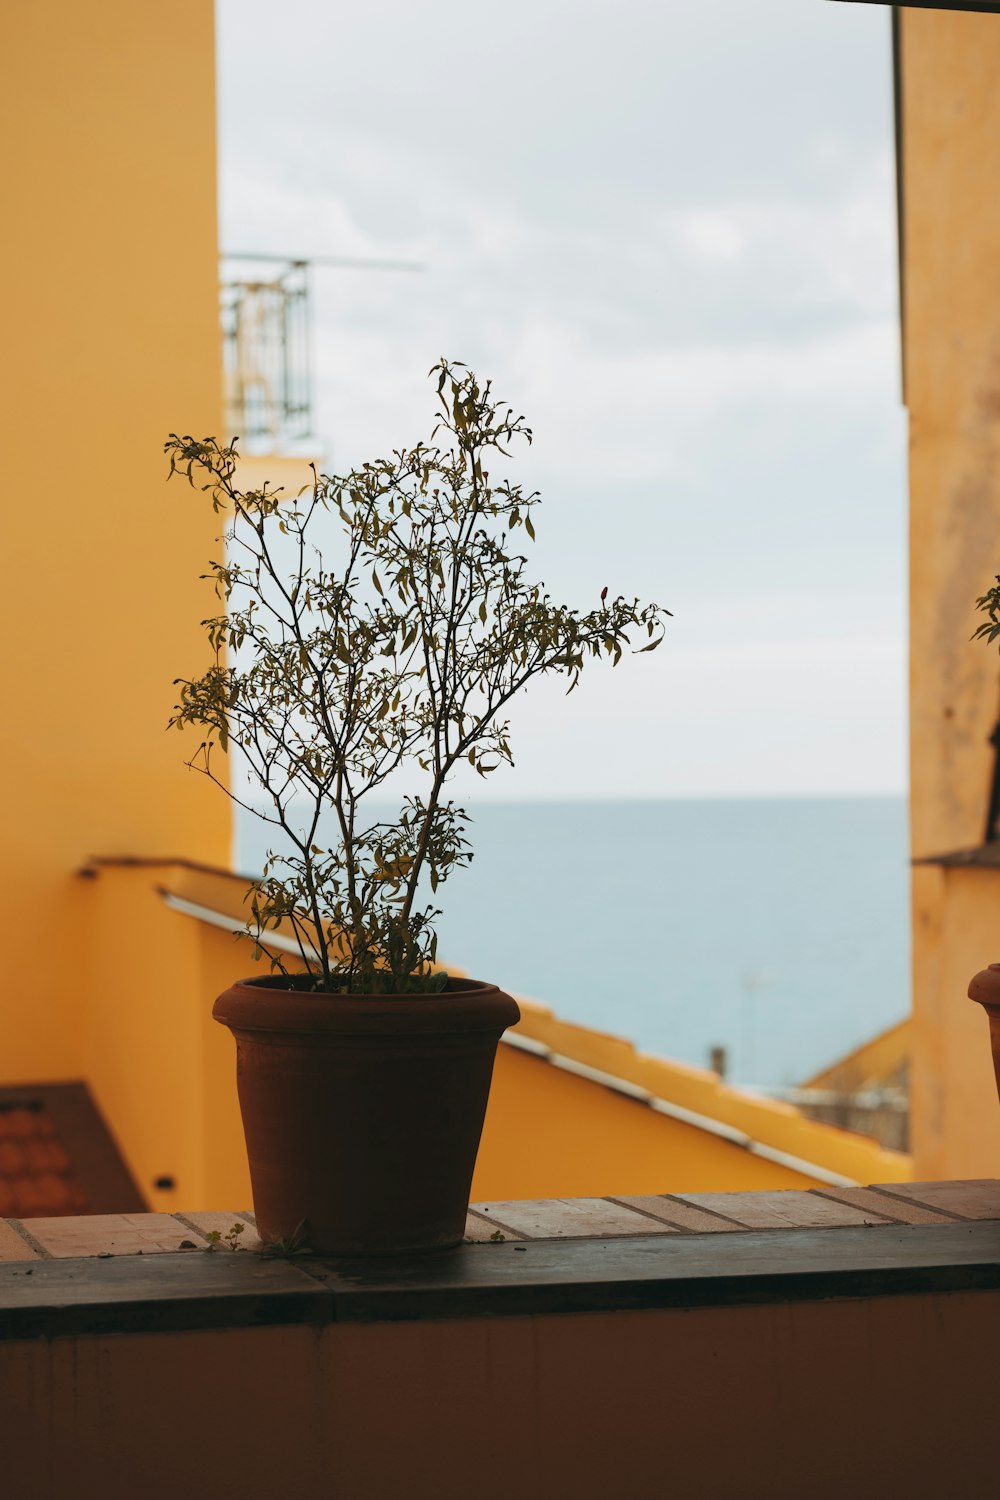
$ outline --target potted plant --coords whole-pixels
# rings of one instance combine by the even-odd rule
[[[969,998],[982,1005],[987,1015],[990,1031],[991,1047],[998,1092],[1000,1096],[1000,963],[991,963],[972,978],[968,991]],[[976,600],[976,606],[986,617],[979,625],[973,634],[973,639],[982,639],[991,645],[1000,635],[1000,575],[996,575],[996,583],[982,596]]]
[[[643,652],[660,644],[666,610],[607,594],[586,613],[558,604],[529,578],[513,538],[535,538],[532,514],[539,500],[509,477],[509,445],[532,434],[465,366],[443,361],[432,369],[440,412],[431,439],[338,477],[319,476],[294,499],[271,487],[245,492],[237,484],[237,445],[170,435],[170,473],[182,472],[225,517],[226,552],[209,569],[221,609],[204,622],[215,660],[203,675],[183,680],[171,726],[196,726],[203,736],[189,764],[284,835],[248,894],[254,957],[269,959],[269,974],[237,983],[217,999],[213,1015],[236,1035],[238,1083],[259,1232],[263,1241],[303,1240],[316,1251],[365,1254],[444,1248],[460,1241],[499,1036],[519,1015],[516,1003],[494,985],[450,977],[436,967],[435,892],[471,859],[465,811],[445,796],[448,780],[463,761],[484,777],[512,759],[505,710],[515,695],[540,676],[560,675],[572,691],[586,662],[604,655],[616,664],[638,631]],[[263,804],[250,804],[218,763],[234,747]],[[330,565],[315,542],[323,529],[340,536]],[[373,795],[396,798],[394,817],[371,815]],[[279,927],[297,949],[290,963],[272,938]]]

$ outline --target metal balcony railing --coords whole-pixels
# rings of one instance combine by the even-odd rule
[[[226,434],[240,437],[245,450],[272,452],[309,437],[313,429],[313,390],[309,266],[306,260],[283,260],[259,254],[224,257],[220,290],[223,343]],[[263,274],[254,267],[269,267]]]
[[[254,252],[222,254],[220,284],[227,436],[240,436],[244,452],[278,452],[315,436],[312,343],[311,273],[314,267],[342,270],[411,272],[424,270],[421,264],[409,261],[364,257],[326,256],[307,259]]]

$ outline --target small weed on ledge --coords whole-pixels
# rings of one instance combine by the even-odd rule
[[[267,1244],[257,1252],[263,1258],[290,1258],[297,1254],[306,1254],[311,1253],[306,1240],[307,1221],[302,1220],[289,1238],[281,1239]]]
[[[216,1250],[220,1244],[225,1244],[229,1250],[235,1252],[240,1248],[239,1238],[245,1231],[245,1225],[241,1222],[235,1222],[225,1234],[218,1230],[208,1231],[206,1235],[207,1243],[205,1249],[207,1254]]]

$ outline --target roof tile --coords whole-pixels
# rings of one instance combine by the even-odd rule
[[[144,1205],[84,1084],[41,1085],[27,1084],[0,1088],[0,1218],[53,1217],[92,1213],[95,1209],[128,1210]]]
[[[7,1177],[21,1174],[25,1169],[24,1147],[12,1141],[0,1138],[0,1181]]]
[[[59,1141],[54,1138],[27,1140],[21,1148],[29,1171],[42,1173],[51,1172],[66,1174],[71,1173],[71,1162],[69,1154]]]
[[[0,1139],[17,1140],[28,1139],[36,1133],[35,1124],[35,1116],[39,1111],[22,1107],[0,1108]]]

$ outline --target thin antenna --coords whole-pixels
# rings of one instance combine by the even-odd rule
[[[422,263],[401,260],[338,256],[292,256],[258,252],[220,251],[220,259],[227,260],[284,264],[292,267],[321,266],[341,269],[410,272],[423,272],[427,267]]]

